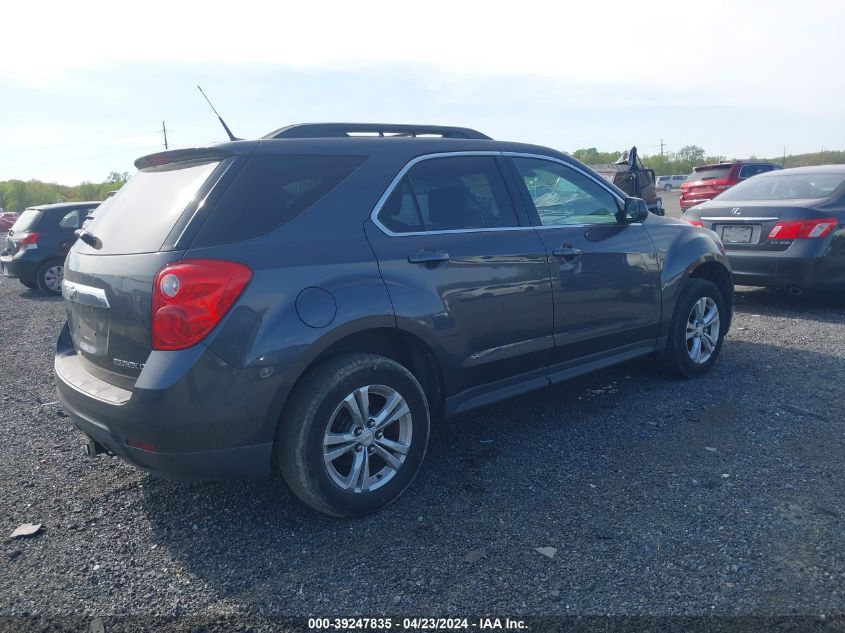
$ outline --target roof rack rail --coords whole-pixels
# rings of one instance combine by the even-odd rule
[[[482,139],[491,140],[488,136],[469,128],[447,126],[367,123],[313,123],[289,125],[274,131],[263,137],[267,139],[290,138],[321,138],[370,137],[433,137],[467,139]]]

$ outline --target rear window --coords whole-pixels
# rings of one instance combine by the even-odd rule
[[[774,164],[752,164],[750,165],[743,165],[740,169],[739,174],[739,178],[743,179],[748,178],[761,173],[769,172],[776,168]]]
[[[703,180],[721,179],[726,178],[731,168],[731,165],[725,165],[723,166],[718,166],[708,167],[701,169],[696,168],[688,178],[687,182],[693,182]]]
[[[204,223],[193,242],[192,247],[204,247],[254,238],[272,231],[308,209],[345,179],[366,157],[356,156],[309,155],[255,155],[250,157]]]
[[[141,170],[131,178],[109,202],[109,213],[97,213],[87,229],[102,241],[102,249],[95,250],[79,241],[75,248],[83,252],[94,254],[132,254],[158,251],[179,218],[217,167],[220,161],[207,161],[203,162],[179,163]]]
[[[845,175],[839,174],[780,174],[751,179],[740,183],[718,196],[719,200],[733,200],[742,201],[765,200],[816,199],[828,197],[845,184]]]
[[[22,212],[11,228],[9,232],[20,233],[27,232],[33,228],[42,214],[38,210],[32,209],[28,209]]]

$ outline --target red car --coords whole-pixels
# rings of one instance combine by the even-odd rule
[[[701,203],[712,199],[734,185],[752,176],[783,168],[780,164],[764,161],[732,161],[695,167],[693,172],[680,187],[680,207],[682,211]]]
[[[7,233],[16,220],[17,220],[18,214],[13,212],[0,212],[0,233]]]

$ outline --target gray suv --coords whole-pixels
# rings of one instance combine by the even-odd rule
[[[137,160],[138,173],[110,201],[108,213],[97,214],[68,254],[62,290],[69,318],[58,339],[54,370],[63,409],[88,437],[89,453],[110,451],[143,469],[174,479],[259,478],[278,468],[296,496],[319,511],[338,516],[364,515],[396,499],[412,481],[425,455],[431,418],[457,414],[639,356],[653,354],[674,373],[691,378],[711,369],[732,319],[732,287],[728,261],[714,232],[648,213],[645,206],[569,156],[544,147],[498,141],[464,128],[362,124],[314,124],[281,128],[262,139],[154,154]]]

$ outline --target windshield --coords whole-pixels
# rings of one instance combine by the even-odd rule
[[[741,200],[745,201],[762,200],[816,199],[828,197],[845,182],[845,174],[803,174],[781,174],[769,176],[752,178],[736,185],[718,196],[718,200]]]
[[[102,247],[96,250],[77,241],[76,249],[93,254],[130,254],[154,252],[159,250],[183,212],[218,165],[219,161],[200,162],[178,163],[160,167],[141,170],[130,179],[117,194],[98,207],[86,229],[102,241]]]
[[[716,166],[700,168],[696,168],[692,174],[687,178],[687,182],[692,182],[724,178],[728,175],[731,167],[730,165],[726,165],[722,166]]]
[[[35,209],[26,209],[18,218],[10,229],[10,232],[18,233],[22,233],[30,230],[34,227],[41,215],[39,211]]]

